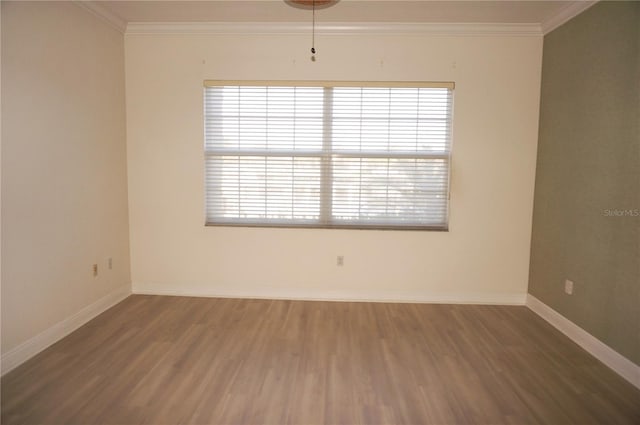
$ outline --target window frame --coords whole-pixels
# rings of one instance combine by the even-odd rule
[[[205,226],[211,227],[298,228],[376,230],[449,231],[450,205],[453,136],[453,103],[455,86],[455,82],[437,82],[415,81],[401,82],[379,81],[334,81],[302,80],[203,80],[203,113],[205,176]],[[391,152],[378,153],[354,152],[342,152],[338,153],[326,144],[332,140],[323,135],[322,150],[303,150],[297,149],[272,151],[268,149],[240,150],[226,149],[206,150],[206,88],[222,86],[271,87],[316,87],[325,89],[342,88],[424,88],[447,89],[451,91],[448,120],[448,153],[427,153],[395,154]],[[396,158],[447,159],[446,198],[445,225],[411,225],[371,223],[340,223],[326,221],[333,214],[331,202],[327,205],[322,194],[320,196],[320,211],[318,220],[309,223],[285,220],[267,219],[262,222],[243,222],[239,220],[225,221],[209,221],[207,211],[207,180],[206,161],[211,156],[219,156],[226,154],[234,156],[297,157],[319,158],[321,163],[321,193],[329,193],[333,184],[331,172],[334,157],[370,158],[379,158],[392,159]],[[333,117],[324,115],[323,126]]]

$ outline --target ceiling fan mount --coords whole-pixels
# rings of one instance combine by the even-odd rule
[[[324,9],[332,6],[336,4],[340,0],[284,0],[290,6],[301,9],[305,9],[310,10],[314,8],[316,9]]]

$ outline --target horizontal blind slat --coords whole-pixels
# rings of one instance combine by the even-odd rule
[[[452,90],[445,87],[355,87],[343,85],[331,88],[331,117],[324,117],[324,86],[271,86],[258,84],[246,86],[209,86],[204,89],[206,210],[208,223],[303,225],[358,225],[447,227],[451,124]],[[332,177],[330,189],[323,191],[322,176],[329,170]],[[330,217],[323,217],[322,205],[331,204]],[[322,139],[327,133],[331,137],[330,144]]]

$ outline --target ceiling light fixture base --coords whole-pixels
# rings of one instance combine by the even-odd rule
[[[314,8],[314,5],[316,10],[328,8],[338,3],[339,0],[284,0],[289,6],[301,9],[310,10]]]

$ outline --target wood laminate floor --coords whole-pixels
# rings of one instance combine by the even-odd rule
[[[353,303],[189,298],[134,295],[120,303],[2,378],[2,424],[439,424],[640,424],[640,392],[523,306],[501,306]]]

